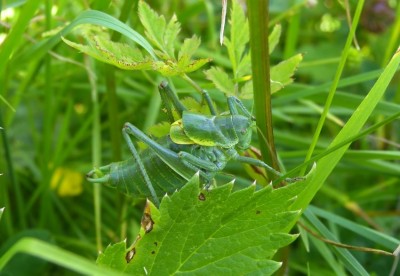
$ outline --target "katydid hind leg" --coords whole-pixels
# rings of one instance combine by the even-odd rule
[[[181,162],[180,158],[176,152],[168,148],[161,145],[149,137],[136,127],[130,123],[125,123],[124,129],[131,135],[137,139],[144,143],[155,152],[158,157],[172,169],[183,178],[187,180],[191,179],[191,178],[196,171],[194,171],[190,168],[187,168],[187,166]]]
[[[148,175],[144,165],[136,148],[134,144],[130,138],[129,134],[131,134],[132,133],[128,130],[131,129],[125,125],[122,132],[123,132],[123,136],[126,141],[131,152],[135,160],[138,165],[140,172],[153,198],[154,202],[158,207],[160,203],[159,201],[156,193]]]

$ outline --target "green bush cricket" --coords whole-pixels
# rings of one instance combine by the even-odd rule
[[[217,115],[215,109],[207,92],[202,93],[210,111],[211,115],[207,115],[189,112],[170,88],[166,82],[162,82],[159,87],[160,94],[166,109],[171,125],[169,134],[155,141],[133,125],[125,122],[122,132],[125,140],[134,158],[110,164],[91,171],[87,174],[87,178],[90,182],[101,183],[106,183],[126,194],[137,197],[152,197],[155,204],[159,205],[159,198],[166,193],[171,193],[185,184],[196,172],[200,172],[200,177],[207,186],[211,183],[216,173],[221,172],[225,167],[228,161],[233,160],[261,167],[281,178],[282,174],[260,160],[239,155],[238,151],[249,149],[252,138],[252,128],[255,123],[255,119],[239,99],[233,96],[226,97],[229,112]],[[146,144],[148,148],[139,154],[130,136]],[[179,114],[180,119],[174,120],[171,104]],[[286,178],[285,182],[294,182],[300,178]]]

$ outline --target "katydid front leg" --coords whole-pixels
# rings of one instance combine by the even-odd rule
[[[167,81],[162,81],[159,86],[159,90],[161,97],[161,98],[165,105],[167,109],[167,112],[170,114],[169,117],[172,116],[172,112],[170,108],[169,101],[173,103],[172,104],[175,108],[181,117],[182,117],[182,113],[188,109],[181,103],[179,99],[171,89]]]
[[[166,81],[164,81],[160,83],[159,88],[159,93],[160,91],[161,98],[164,103],[165,107],[166,107],[169,118],[173,117],[172,116],[172,110],[171,110],[169,102],[173,103],[172,104],[180,115],[182,118],[183,111],[186,111],[187,109],[181,102],[174,92],[172,91],[170,87]],[[211,99],[211,98],[206,90],[202,90],[202,96],[207,104],[208,108],[209,108],[211,115],[216,115],[216,111]]]
[[[252,119],[251,120],[255,121],[255,119],[252,115],[243,104],[239,99],[234,96],[231,96],[227,98],[228,109],[229,108],[231,115],[239,115],[239,113],[236,107],[237,107],[240,109],[244,116],[245,116]]]
[[[210,111],[211,115],[217,115],[215,108],[212,102],[211,98],[206,90],[202,90],[202,96],[206,102]]]

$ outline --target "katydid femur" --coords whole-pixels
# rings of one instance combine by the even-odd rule
[[[185,184],[198,171],[205,185],[210,185],[216,173],[223,170],[229,160],[233,160],[265,168],[269,172],[281,178],[282,174],[260,160],[239,155],[238,150],[242,151],[250,147],[252,136],[252,128],[255,123],[255,119],[238,98],[231,96],[226,99],[230,114],[217,115],[211,100],[207,92],[203,90],[203,96],[212,115],[207,115],[189,112],[170,88],[166,82],[162,82],[159,87],[160,94],[168,115],[171,125],[169,135],[163,137],[156,141],[153,140],[129,122],[125,124],[122,131],[125,140],[132,154],[133,158],[95,169],[88,173],[87,178],[90,182],[101,183],[106,183],[129,195],[139,197],[152,197],[155,204],[159,206],[159,198],[166,193],[171,193]],[[139,154],[130,135],[146,144],[149,147]],[[171,106],[175,108],[180,117],[175,121]],[[285,178],[285,182],[294,182],[300,178]]]

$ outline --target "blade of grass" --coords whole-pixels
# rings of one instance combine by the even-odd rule
[[[7,173],[9,180],[8,187],[12,189],[15,194],[16,207],[17,209],[16,211],[19,222],[19,227],[26,228],[26,223],[24,219],[25,218],[24,213],[24,206],[25,206],[23,198],[22,191],[20,183],[17,178],[14,168],[14,164],[11,155],[11,151],[8,138],[7,136],[6,129],[0,129],[2,141],[3,141],[3,146],[5,161],[6,159]],[[7,190],[7,187],[4,185],[0,185],[3,186],[4,192],[3,196],[1,196],[2,200],[1,203],[6,204],[7,209],[12,210],[11,205],[8,205],[13,201],[10,201],[10,194]],[[10,234],[13,232],[13,224],[10,216],[7,216],[7,223],[8,223],[6,227]],[[4,125],[2,113],[0,108],[0,126]]]
[[[350,137],[361,134],[359,132],[369,117],[380,100],[394,75],[400,63],[400,53],[398,50],[368,94],[355,111],[348,121],[329,146],[328,150],[341,144],[346,141]],[[320,159],[317,164],[317,169],[313,179],[303,192],[299,196],[298,200],[293,204],[293,210],[305,209],[320,188],[324,183],[326,179],[343,156],[350,144],[348,144],[340,148]],[[397,113],[390,117],[390,119],[396,118],[399,114]],[[379,127],[379,123],[374,125]]]
[[[41,3],[41,1],[31,0],[27,1],[21,11],[16,23],[0,47],[0,75],[3,75],[6,66],[8,62],[10,57],[17,48],[18,45],[23,37],[23,34],[29,22],[34,15],[38,7]]]
[[[346,275],[345,271],[342,264],[336,259],[334,254],[328,245],[320,240],[310,235],[309,238],[319,252],[321,257],[324,259],[335,273],[337,275]]]
[[[110,268],[99,267],[92,262],[82,257],[50,244],[33,238],[23,238],[11,247],[4,255],[0,257],[0,270],[16,255],[19,253],[25,253],[45,260],[84,275],[123,275],[125,274],[108,269]]]
[[[310,205],[307,209],[315,215],[323,218],[328,220],[335,224],[339,225],[371,241],[387,248],[392,251],[400,244],[400,240],[364,226],[327,211],[321,209],[315,206]]]
[[[382,67],[386,65],[388,62],[390,58],[392,52],[395,50],[396,44],[399,40],[400,34],[399,29],[400,31],[400,2],[397,2],[396,15],[397,15],[395,20],[396,20],[392,27],[391,36],[390,34],[390,39],[387,45],[383,60],[382,61]]]
[[[92,140],[92,157],[93,167],[99,167],[101,164],[101,134],[100,113],[100,109],[98,101],[98,93],[97,88],[96,77],[93,73],[93,60],[89,56],[85,56],[84,61],[87,72],[90,85],[91,89],[91,97],[93,109],[93,117]],[[101,234],[101,184],[94,184],[94,211],[95,221],[96,243],[98,251],[102,251]]]
[[[365,276],[369,275],[362,266],[347,249],[340,248],[332,246],[332,251],[336,253],[338,257],[349,271],[354,275],[365,275]],[[309,209],[304,211],[304,217],[326,238],[336,242],[340,242],[336,238],[334,234],[325,227],[322,223]]]
[[[399,117],[400,117],[400,112],[398,112],[390,116],[384,120],[377,123],[372,126],[365,129],[359,133],[354,135],[348,134],[349,136],[348,138],[342,137],[341,141],[334,145],[333,146],[331,142],[331,146],[321,153],[314,156],[308,161],[303,163],[286,173],[285,175],[288,176],[294,175],[294,173],[305,166],[311,165],[312,163],[316,161],[324,158],[338,150],[344,147],[348,148],[347,147],[353,142],[371,133],[380,127],[391,122]],[[275,181],[277,181],[284,179],[282,177]]]
[[[345,45],[342,53],[340,62],[337,69],[336,73],[325,104],[324,109],[319,121],[316,129],[314,133],[312,141],[308,152],[304,161],[308,161],[312,155],[319,138],[321,131],[323,127],[335,94],[335,92],[338,86],[340,78],[342,74],[349,52],[351,46],[354,38],[356,29],[358,25],[359,20],[364,3],[364,0],[359,0],[354,16],[352,25]],[[300,175],[304,175],[306,168],[304,167],[300,173]]]
[[[316,95],[328,89],[332,86],[332,82],[328,82],[321,85],[307,88],[303,89],[305,90],[296,91],[287,95],[277,96],[279,97],[274,98],[273,103],[279,105],[287,104],[291,101],[296,101],[300,98],[303,98],[311,96]],[[339,83],[337,88],[341,87],[341,88],[369,81],[370,80],[378,78],[382,74],[383,70],[379,69],[374,71],[373,71],[342,79]]]
[[[152,47],[146,39],[127,25],[107,14],[99,11],[91,10],[88,11],[84,11],[58,33],[50,38],[38,43],[33,47],[12,59],[11,61],[14,65],[12,69],[15,70],[25,63],[24,61],[32,59],[32,57],[39,59],[41,58],[60,41],[62,36],[65,36],[73,30],[77,26],[81,24],[92,24],[102,26],[113,30],[122,34],[136,43],[149,53],[151,57],[156,58]]]

